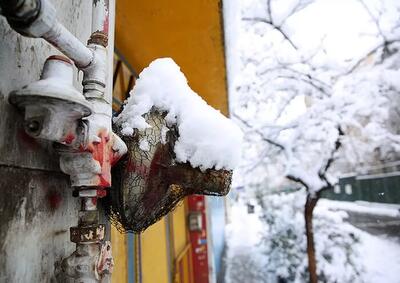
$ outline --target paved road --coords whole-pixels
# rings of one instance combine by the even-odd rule
[[[400,217],[394,217],[369,214],[357,212],[353,212],[347,211],[349,215],[348,221],[355,226],[371,234],[376,235],[381,235],[386,236],[397,239],[400,244]]]

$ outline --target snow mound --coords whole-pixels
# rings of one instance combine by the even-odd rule
[[[179,131],[179,137],[175,144],[174,151],[178,162],[189,162],[194,167],[199,167],[203,170],[213,167],[218,170],[223,168],[230,170],[235,168],[239,164],[243,133],[232,121],[210,106],[196,93],[189,86],[187,80],[177,64],[170,58],[162,58],[154,61],[142,71],[121,114],[115,119],[116,123],[122,127],[122,135],[132,136],[135,130],[143,130],[150,127],[142,116],[154,107],[159,110],[168,112],[166,119],[169,125],[176,124]]]

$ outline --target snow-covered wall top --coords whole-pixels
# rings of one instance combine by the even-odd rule
[[[178,162],[189,162],[194,167],[199,167],[203,170],[208,168],[223,169],[234,169],[240,160],[242,140],[242,132],[232,121],[210,106],[196,93],[189,86],[187,80],[177,64],[170,58],[162,58],[154,61],[142,71],[121,114],[115,119],[116,123],[121,126],[123,135],[133,135],[135,129],[142,130],[149,127],[143,116],[154,107],[159,110],[168,112],[166,117],[167,123],[177,125],[179,133],[179,138],[175,144],[174,150]]]

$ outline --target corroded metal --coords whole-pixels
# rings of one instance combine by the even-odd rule
[[[78,243],[88,243],[99,242],[103,240],[105,235],[105,226],[102,224],[98,224],[96,225],[71,227],[70,230],[70,238],[71,242]]]
[[[99,223],[99,218],[97,208],[97,201],[98,193],[96,189],[92,188],[82,188],[78,193],[81,199],[81,210],[79,213],[79,219],[78,226],[70,228],[70,240],[76,244],[76,251],[62,261],[62,270],[68,277],[77,279],[81,282],[106,282],[109,278],[109,274],[111,274],[114,264],[112,256],[111,243],[104,240],[105,234],[105,226]]]
[[[108,35],[103,32],[99,31],[95,31],[91,36],[88,41],[88,45],[94,44],[104,46],[102,47],[107,47],[108,43]]]
[[[114,264],[111,252],[111,245],[109,241],[104,242],[106,243],[84,244],[77,244],[76,250],[68,258],[64,259],[61,265],[62,270],[68,277],[76,279],[81,283],[96,282],[102,282],[111,274]]]
[[[112,251],[111,242],[109,241],[105,241],[101,248],[100,255],[96,266],[97,270],[97,273],[102,277],[113,272],[114,262],[112,255]]]

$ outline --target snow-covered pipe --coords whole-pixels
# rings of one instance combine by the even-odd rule
[[[11,27],[18,32],[23,35],[36,38],[43,38],[58,49],[73,61],[78,67],[82,68],[88,66],[92,61],[93,55],[90,49],[88,48],[58,21],[56,17],[56,11],[53,5],[47,0],[0,0],[0,5],[2,13],[6,18]]]

